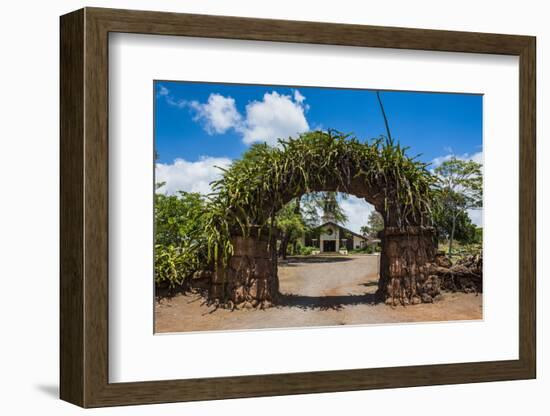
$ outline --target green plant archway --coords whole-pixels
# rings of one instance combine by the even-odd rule
[[[210,205],[206,223],[209,240],[209,251],[215,267],[209,294],[211,298],[235,303],[250,302],[277,302],[278,286],[274,223],[275,214],[292,199],[311,192],[330,191],[343,192],[365,199],[383,215],[385,227],[381,234],[382,244],[380,278],[378,292],[380,299],[404,303],[417,303],[421,300],[427,301],[426,293],[431,285],[426,266],[434,257],[433,229],[431,225],[430,194],[433,178],[424,164],[406,155],[406,148],[385,139],[362,142],[355,138],[333,131],[316,131],[304,134],[295,139],[281,140],[279,146],[255,145],[240,160],[235,162],[214,185],[215,193]]]

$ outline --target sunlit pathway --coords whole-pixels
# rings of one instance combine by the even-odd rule
[[[292,294],[310,296],[328,296],[361,295],[375,292],[378,279],[379,265],[379,255],[364,255],[349,256],[332,256],[297,258],[292,258],[287,262],[281,262],[278,273],[280,282],[280,291],[284,294]]]

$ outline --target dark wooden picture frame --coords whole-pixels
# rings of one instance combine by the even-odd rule
[[[85,8],[63,16],[60,21],[61,41],[60,48],[61,82],[60,103],[61,158],[60,326],[60,395],[63,400],[85,407],[91,407],[342,391],[536,378],[536,165],[535,133],[536,93],[536,41],[534,37],[520,36],[275,20],[90,8]],[[520,117],[519,254],[519,359],[515,360],[281,374],[125,383],[109,383],[108,374],[108,53],[108,37],[110,32],[305,43],[509,55],[519,56],[520,73],[519,110]]]

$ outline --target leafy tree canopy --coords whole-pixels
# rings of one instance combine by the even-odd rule
[[[155,194],[155,282],[160,283],[166,283],[171,287],[183,283],[184,279],[195,271],[201,269],[208,261],[208,244],[204,220],[205,216],[206,202],[205,198],[197,193],[180,192],[176,195],[167,196],[162,194]]]
[[[434,170],[437,181],[433,194],[434,203],[433,212],[434,223],[436,227],[443,235],[447,235],[449,240],[449,255],[452,255],[452,246],[454,238],[469,238],[475,235],[475,226],[472,230],[472,225],[467,215],[468,209],[482,208],[482,194],[483,186],[482,179],[481,164],[470,160],[463,160],[454,157],[444,162]]]
[[[372,211],[369,215],[367,225],[361,227],[361,233],[366,236],[376,237],[378,233],[384,229],[384,221],[382,215],[376,211]]]

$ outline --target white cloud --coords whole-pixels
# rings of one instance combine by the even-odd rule
[[[169,92],[165,93],[161,88],[160,94],[164,95],[167,103],[181,108],[187,106],[195,112],[194,120],[203,122],[205,130],[210,134],[222,134],[231,129],[241,135],[244,143],[249,144],[257,142],[265,142],[271,145],[276,145],[279,138],[285,139],[289,137],[293,137],[310,129],[305,113],[309,107],[303,103],[306,98],[297,90],[293,90],[293,96],[281,94],[275,91],[265,93],[260,101],[253,101],[246,105],[244,117],[237,109],[235,100],[231,97],[212,93],[205,104],[195,101],[188,102],[183,100],[176,100]]]
[[[454,157],[460,160],[470,160],[474,161],[483,165],[483,152],[478,152],[470,154],[466,153],[459,155],[453,153],[449,153],[445,155],[438,157],[434,158],[431,162],[431,166],[430,167],[432,170],[439,166],[444,162],[449,160]]]
[[[481,164],[483,169],[484,158],[483,157],[483,152],[478,152],[469,156],[469,159]]]
[[[159,95],[164,96],[166,96],[170,94],[170,93],[169,89],[162,85],[160,85],[159,91]]]
[[[189,106],[196,111],[195,120],[201,120],[205,123],[204,126],[205,130],[210,134],[224,134],[228,129],[238,127],[241,123],[241,116],[237,110],[234,99],[231,97],[225,97],[219,94],[210,94],[207,103],[200,103],[196,101],[189,102]]]
[[[188,104],[187,101],[180,99],[175,99],[170,95],[166,95],[165,97],[166,101],[169,105],[174,106],[179,108],[183,108]]]
[[[298,91],[300,90],[295,90],[293,91],[294,101],[297,103],[302,103],[305,99],[305,97]]]
[[[348,195],[348,199],[340,199],[340,206],[347,216],[348,220],[343,226],[357,233],[360,233],[360,228],[367,224],[370,213],[376,209],[362,198],[358,198],[352,195]]]
[[[430,167],[432,170],[436,168],[442,164],[446,161],[450,160],[453,156],[454,158],[456,156],[453,154],[449,154],[441,156],[432,159]]]
[[[203,194],[207,194],[211,192],[210,183],[220,177],[223,171],[217,167],[227,169],[231,163],[231,159],[220,157],[203,157],[195,162],[190,162],[183,159],[177,159],[171,164],[156,163],[155,176],[156,183],[167,182],[159,191],[167,194],[173,194],[179,191],[196,192]]]
[[[167,104],[180,108],[184,107],[188,104],[186,100],[180,99],[176,99],[168,88],[162,85],[160,85],[158,90],[158,94],[160,97],[164,97],[165,100]]]
[[[282,95],[273,90],[273,92],[264,94],[262,101],[255,101],[246,105],[246,118],[244,124],[237,129],[243,134],[243,141],[248,144],[256,142],[265,142],[271,145],[276,145],[279,138],[285,139],[310,130],[305,115],[305,108],[303,104],[304,97],[296,90],[294,94],[294,101],[289,95]]]

